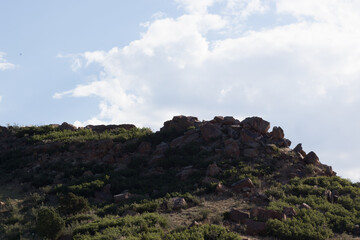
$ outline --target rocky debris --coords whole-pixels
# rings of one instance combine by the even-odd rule
[[[200,132],[201,130],[201,135],[205,141],[209,142],[210,141],[220,137],[221,135],[222,137],[222,133],[221,128],[211,123],[207,123],[202,126],[201,125]]]
[[[232,184],[231,187],[235,192],[239,193],[246,192],[250,191],[255,188],[255,186],[251,180],[250,178],[246,178]]]
[[[311,209],[311,207],[307,204],[306,203],[302,203],[299,207],[299,209]]]
[[[181,116],[174,116],[172,120],[168,121],[165,122],[163,127],[159,130],[162,132],[171,132],[182,133],[189,129],[191,127],[199,126],[200,124],[199,120],[195,117],[187,116],[179,115]]]
[[[59,128],[61,131],[65,130],[69,130],[73,131],[77,130],[77,126],[76,128],[75,126],[70,124],[66,122],[63,122],[59,127]]]
[[[231,211],[229,213],[229,217],[233,222],[237,222],[243,224],[245,224],[248,219],[250,219],[250,214],[239,209],[231,209]]]
[[[226,156],[235,158],[240,156],[240,150],[238,142],[231,138],[229,139],[227,139],[224,144],[225,144],[224,152]]]
[[[310,152],[305,156],[304,161],[307,164],[312,164],[316,165],[321,163],[320,162],[318,156],[312,151]]]
[[[207,177],[213,177],[217,175],[221,172],[221,169],[216,165],[218,164],[214,163],[212,164],[211,164],[207,167],[206,174]]]
[[[245,223],[246,227],[246,231],[245,232],[246,234],[254,236],[255,235],[261,235],[265,234],[267,229],[266,228],[266,223],[264,222],[258,222],[251,219],[247,219]]]
[[[256,207],[251,209],[250,214],[251,218],[266,222],[267,220],[271,219],[286,220],[286,215],[283,213],[272,210],[263,209],[263,208]]]
[[[306,153],[307,152],[303,151],[302,144],[300,143],[292,150],[295,152],[299,154],[300,154],[301,157],[304,158],[306,157]]]
[[[1,209],[5,208],[6,204],[5,202],[0,201],[0,207]]]
[[[259,117],[249,117],[242,121],[241,124],[244,128],[248,129],[252,129],[262,134],[266,134],[268,131],[270,127],[270,123],[266,121]]]
[[[169,205],[172,209],[177,210],[184,208],[187,206],[187,203],[185,199],[183,198],[176,197],[174,198],[170,198],[168,201],[168,207]]]
[[[123,124],[119,125],[88,125],[84,128],[89,129],[90,129],[95,132],[100,133],[107,131],[111,131],[117,129],[121,129],[130,130],[134,128],[136,128],[136,126],[132,124]]]
[[[292,218],[292,217],[296,216],[296,212],[294,208],[290,207],[283,207],[283,212],[286,216],[288,218]]]

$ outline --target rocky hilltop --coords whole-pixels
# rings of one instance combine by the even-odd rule
[[[160,131],[154,133],[146,128],[138,128],[132,124],[101,126],[89,126],[77,128],[68,123],[35,127],[0,127],[1,215],[1,239],[40,239],[44,237],[58,239],[231,239],[271,237],[283,239],[327,239],[344,233],[349,237],[359,234],[360,212],[360,189],[358,185],[338,177],[331,167],[321,163],[316,153],[303,150],[300,142],[292,150],[290,140],[285,138],[283,128],[274,126],[270,132],[270,123],[259,117],[250,117],[241,121],[231,117],[216,117],[210,121],[199,121],[196,117],[176,116],[172,120],[166,121]]]

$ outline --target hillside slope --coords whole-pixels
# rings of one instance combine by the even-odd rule
[[[28,127],[0,127],[0,161],[1,239],[213,239],[269,238],[284,239],[308,239],[351,238],[360,234],[360,186],[337,176],[330,166],[322,164],[314,152],[306,153],[299,143],[294,149],[290,149],[291,141],[285,138],[281,127],[274,127],[269,133],[270,123],[258,117],[253,117],[240,121],[231,117],[216,117],[210,121],[200,121],[195,117],[177,116],[166,122],[159,132],[153,133],[147,128],[140,129],[131,124],[102,126],[89,126],[78,129],[69,124]]]

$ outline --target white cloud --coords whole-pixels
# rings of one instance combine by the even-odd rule
[[[2,52],[0,52],[0,71],[3,71],[8,69],[12,69],[16,66],[13,64],[8,62],[5,58],[5,56],[6,54]]]
[[[287,137],[295,141],[303,141],[320,150],[328,158],[324,162],[331,163],[336,161],[336,157],[322,150],[353,146],[356,150],[356,144],[351,140],[337,142],[338,138],[353,139],[353,135],[360,134],[360,130],[348,124],[349,119],[354,123],[360,121],[360,115],[353,110],[359,109],[360,73],[360,30],[357,25],[360,19],[358,2],[337,0],[309,1],[282,0],[278,1],[252,0],[203,0],[199,1],[175,0],[187,12],[178,18],[163,17],[150,21],[140,39],[136,40],[121,48],[115,47],[108,51],[87,52],[80,54],[72,55],[75,70],[86,69],[94,65],[102,68],[96,80],[86,84],[78,85],[74,89],[53,95],[56,99],[66,96],[81,97],[96,96],[100,98],[98,115],[89,117],[90,120],[78,124],[114,122],[129,122],[157,128],[166,120],[177,114],[195,115],[205,119],[218,115],[260,115],[289,131]],[[280,17],[289,15],[295,17],[295,21],[254,31],[247,31],[232,35],[228,30],[237,28],[237,24],[244,25],[251,24],[250,17],[257,17],[259,14]]]
[[[0,96],[0,104],[2,101],[2,96]]]

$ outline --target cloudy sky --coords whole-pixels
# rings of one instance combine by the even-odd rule
[[[340,176],[360,181],[359,141],[360,129],[360,33],[360,2],[356,0],[136,0],[129,1],[105,0],[50,1],[43,0],[0,0],[0,124],[37,125],[66,122],[78,125],[109,123],[132,123],[158,130],[165,120],[179,114],[196,116],[207,121],[217,115],[234,116],[240,120],[248,116],[260,116],[271,122],[272,126],[282,126],[287,137],[293,141],[292,148],[301,141],[306,152],[315,151],[323,163],[333,166]]]

